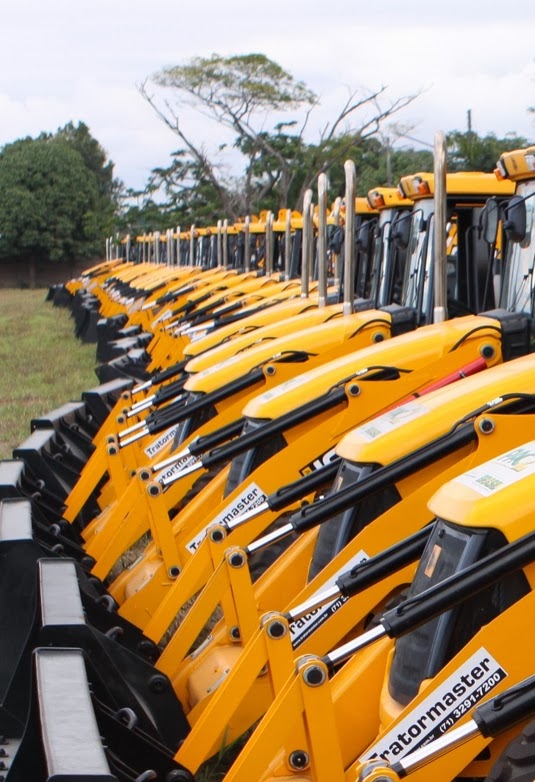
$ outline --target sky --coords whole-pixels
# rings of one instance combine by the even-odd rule
[[[482,135],[493,131],[499,138],[512,131],[535,143],[535,116],[526,110],[535,104],[535,1],[517,0],[509,5],[500,0],[448,0],[447,4],[430,0],[411,0],[364,3],[351,0],[333,5],[325,0],[295,0],[290,4],[254,3],[243,0],[90,0],[0,0],[0,146],[19,138],[53,131],[69,122],[84,121],[115,163],[115,173],[129,188],[142,189],[152,168],[166,165],[179,142],[140,95],[139,85],[162,67],[184,63],[194,56],[226,55],[260,52],[273,59],[322,98],[309,124],[309,141],[338,112],[352,89],[364,94],[386,86],[386,100],[420,92],[419,97],[391,119],[424,144],[432,144],[435,130],[467,130],[467,110],[471,109],[472,129]],[[183,128],[209,148],[227,138],[205,118],[188,110],[181,117]],[[419,146],[406,138],[399,138],[394,146]],[[391,137],[394,131],[388,122],[382,132]]]

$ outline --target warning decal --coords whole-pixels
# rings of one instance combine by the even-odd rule
[[[252,482],[222,511],[214,518],[212,518],[199,534],[186,545],[187,550],[192,553],[197,549],[204,538],[208,527],[218,523],[227,523],[237,518],[243,513],[256,507],[266,500],[266,495],[260,487],[256,483]]]
[[[440,737],[493,690],[508,675],[501,666],[485,649],[481,649],[475,653],[456,671],[450,676],[393,728],[389,731],[360,758],[361,761],[377,757],[390,761],[396,761],[417,749]]]

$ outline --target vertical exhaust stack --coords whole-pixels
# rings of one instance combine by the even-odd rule
[[[345,179],[345,229],[344,252],[344,288],[343,315],[351,315],[354,311],[355,264],[355,208],[356,186],[356,171],[354,161],[348,160],[344,163]]]
[[[327,199],[328,183],[327,176],[322,172],[318,178],[318,306],[321,308],[326,306],[327,302]]]
[[[160,264],[161,262],[160,234],[160,231],[154,231],[154,253],[155,263]]]
[[[192,223],[190,229],[190,236],[189,257],[189,261],[191,266],[195,266],[195,240],[194,236],[195,232],[195,225],[196,224]]]
[[[216,256],[217,268],[221,267],[223,264],[223,255],[222,232],[222,221],[220,218],[217,222],[217,237]]]
[[[291,210],[287,207],[286,214],[285,231],[284,248],[285,268],[284,277],[285,281],[289,281],[291,277]]]
[[[273,272],[273,255],[274,251],[273,230],[273,215],[271,211],[268,211],[266,218],[265,237],[265,269],[266,277],[271,277]]]
[[[228,220],[226,217],[223,222],[222,237],[222,253],[223,265],[226,269],[228,266]]]
[[[341,281],[341,258],[339,254],[335,254],[334,265],[334,285],[339,288]],[[333,211],[334,230],[338,230],[340,223],[340,219],[341,197],[339,196],[335,199]]]
[[[146,244],[147,238],[145,233],[143,233],[142,242],[142,263],[146,262]]]
[[[176,245],[176,265],[178,266],[182,265],[181,262],[181,238],[180,240],[181,226],[177,224],[176,230],[177,234]]]
[[[246,215],[244,223],[244,272],[249,273],[251,269],[251,259],[250,236],[250,216]]]
[[[311,215],[312,205],[312,190],[310,188],[305,192],[303,204],[303,224],[301,276],[301,298],[307,298],[309,294],[310,266],[311,237],[312,231],[312,219]]]
[[[166,250],[167,248],[166,257],[166,265],[170,266],[174,265],[173,254],[174,256],[173,249],[173,234],[172,229],[168,228],[166,231]]]
[[[434,148],[434,187],[435,209],[434,254],[434,307],[433,322],[438,323],[447,320],[447,294],[446,227],[446,147],[445,136],[442,131],[437,131],[435,135]]]
[[[126,258],[126,262],[130,261],[131,251],[131,235],[127,233],[125,246]]]

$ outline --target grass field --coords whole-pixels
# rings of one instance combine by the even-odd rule
[[[96,386],[98,381],[94,373],[96,348],[94,344],[84,345],[74,337],[74,324],[67,309],[53,307],[50,302],[45,302],[46,291],[2,289],[0,293],[0,458],[11,458],[12,450],[30,435],[30,419],[72,400],[78,401],[83,390]]]
[[[98,384],[94,371],[96,360],[96,345],[84,345],[74,337],[74,323],[67,309],[53,307],[51,303],[45,301],[46,290],[0,290],[0,458],[11,458],[12,450],[30,435],[30,420],[71,400],[79,400],[81,392]],[[200,782],[220,782],[245,742],[243,737],[231,746],[223,750],[200,768],[196,777]],[[137,546],[135,556],[139,555],[141,548]]]

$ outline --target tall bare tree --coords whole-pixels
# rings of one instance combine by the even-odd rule
[[[319,97],[280,66],[261,53],[243,55],[196,57],[184,64],[162,69],[140,86],[140,93],[170,129],[177,135],[205,178],[219,194],[222,209],[231,216],[250,212],[269,195],[276,193],[279,206],[300,206],[305,190],[314,183],[318,175],[351,155],[352,148],[377,134],[383,121],[413,101],[419,93],[388,100],[386,86],[370,91],[350,91],[347,100],[330,122],[325,125],[314,143],[305,143],[305,132],[320,101]],[[238,178],[229,176],[222,166],[220,158],[209,154],[205,143],[193,139],[184,129],[183,115],[192,107],[234,134],[234,146],[244,157],[243,175]],[[296,177],[300,180],[295,204],[288,204],[290,194],[295,191]],[[281,112],[293,112],[290,122],[280,122]]]

